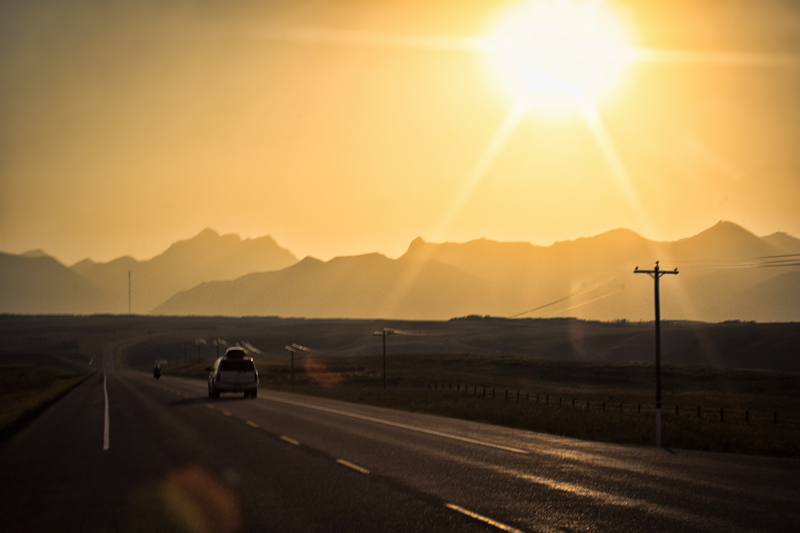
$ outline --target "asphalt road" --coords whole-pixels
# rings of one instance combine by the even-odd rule
[[[113,370],[113,362],[103,361],[107,372],[95,375],[0,447],[0,527],[5,531],[495,531],[797,531],[800,526],[800,461],[796,461],[592,443],[487,425],[261,390],[258,399],[244,399],[238,394],[210,400],[203,382]]]

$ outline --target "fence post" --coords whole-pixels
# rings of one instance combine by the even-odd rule
[[[508,401],[508,389],[505,389],[505,401]]]
[[[560,396],[559,401],[559,409],[563,408],[562,407],[562,399]]]
[[[537,405],[539,403],[540,395],[538,392],[536,395],[536,401]]]
[[[486,398],[486,388],[484,385],[482,393],[482,397]]]
[[[698,420],[701,416],[701,406],[698,406],[697,409],[697,414]]]
[[[720,421],[723,422],[724,422],[724,409],[722,406],[720,409]]]
[[[746,423],[749,423],[749,410],[745,410],[745,415]]]
[[[495,389],[493,386],[492,391],[492,399],[495,399]]]
[[[518,388],[516,399],[516,402],[519,403],[520,399],[520,392]]]
[[[679,405],[676,405],[675,409],[676,413],[676,417],[679,416]]]
[[[575,409],[575,398],[573,398],[572,401],[572,408]]]
[[[546,404],[549,405],[549,395],[550,394],[546,395]]]
[[[529,399],[529,393],[530,395],[529,391],[527,394],[526,392],[526,401],[529,401],[530,397]]]
[[[587,400],[587,411],[591,410],[590,409],[590,400]]]
[[[620,403],[619,406],[619,413],[622,413],[622,405],[624,404]]]
[[[638,412],[640,415],[641,411],[641,404],[638,404],[637,410],[637,414]]]
[[[606,403],[607,402],[603,401],[602,406],[603,411],[605,411],[606,407]]]

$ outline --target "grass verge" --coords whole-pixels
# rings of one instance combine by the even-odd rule
[[[16,365],[0,367],[0,441],[7,439],[72,390],[90,377],[92,373],[77,375],[49,367],[37,366]]]

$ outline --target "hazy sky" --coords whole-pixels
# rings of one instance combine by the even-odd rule
[[[672,240],[695,234],[724,218],[762,235],[781,230],[800,237],[800,3],[793,1],[692,0],[615,2],[610,5],[632,47],[677,51],[664,60],[631,62],[605,96],[588,108],[552,110],[538,105],[514,116],[519,99],[498,74],[493,56],[470,48],[470,43],[494,34],[515,2],[450,0],[234,1],[0,1],[0,250],[14,254],[40,247],[69,265],[86,257],[105,261],[127,253],[144,260],[208,227],[249,237],[269,234],[299,256],[329,257],[379,251],[396,258],[413,239],[463,241],[478,238],[546,244],[625,227],[657,240]],[[553,61],[574,61],[554,50]]]

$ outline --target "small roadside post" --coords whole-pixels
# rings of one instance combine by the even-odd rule
[[[290,388],[293,388],[294,374],[294,354],[296,350],[293,345],[286,345],[284,350],[289,350],[291,358],[290,369]]]

